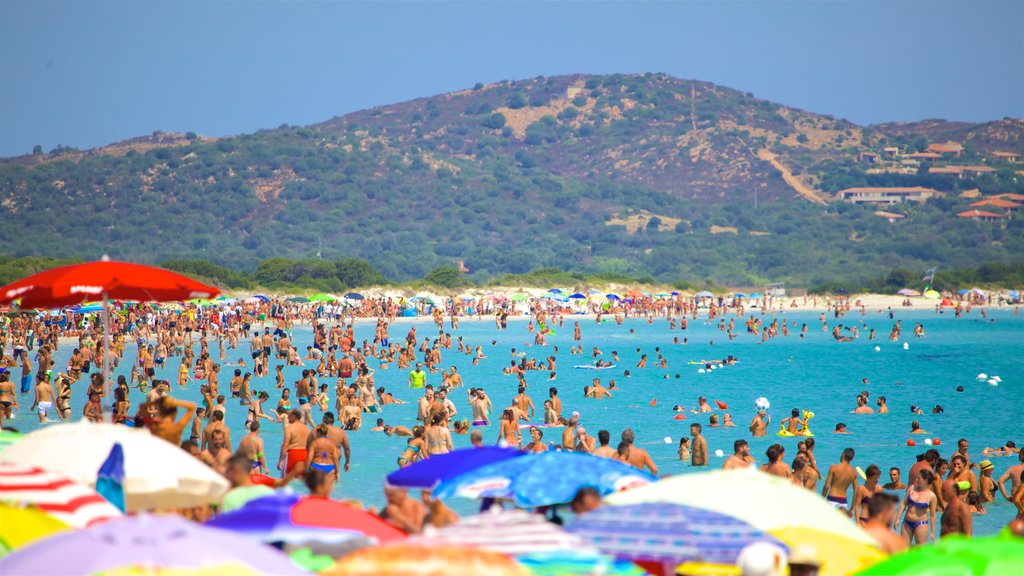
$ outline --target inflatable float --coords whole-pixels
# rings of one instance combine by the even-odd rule
[[[777,436],[784,437],[814,437],[813,433],[809,430],[809,422],[814,416],[813,412],[804,410],[803,413],[803,418],[806,423],[802,431],[802,434],[798,434],[790,433],[786,428],[785,424],[780,424],[780,430],[777,434]]]
[[[587,364],[589,365],[574,365],[573,368],[576,369],[604,370],[609,369],[613,369],[617,365],[613,364],[606,366],[597,366]]]

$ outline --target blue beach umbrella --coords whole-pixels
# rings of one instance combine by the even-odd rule
[[[586,295],[577,292],[573,294],[568,297],[570,299],[575,299],[579,300],[580,299],[586,299],[587,297]]]
[[[673,291],[669,294],[671,294],[671,296],[678,296],[681,294],[677,291]]]
[[[743,299],[741,298],[747,298],[747,295],[743,293],[736,293],[735,292],[734,297],[735,298]]]
[[[596,289],[592,289],[587,293],[590,295],[601,295],[604,293],[601,291]]]
[[[630,560],[648,568],[664,566],[668,574],[673,573],[673,567],[684,562],[697,560],[717,564],[734,564],[741,550],[753,542],[768,542],[787,549],[782,542],[739,519],[720,513],[684,505],[667,503],[644,503],[620,506],[604,506],[575,519],[567,526],[567,530],[581,536],[603,553]]]
[[[756,292],[754,292],[749,294],[749,298],[754,299],[758,299],[763,298],[763,294]]]
[[[567,302],[568,298],[560,294],[556,294],[550,293],[543,296],[542,298],[547,300],[551,300],[561,302]]]
[[[440,482],[481,467],[513,458],[517,458],[527,454],[517,449],[492,446],[487,447],[463,449],[418,461],[387,476],[387,485],[406,488],[433,488]]]
[[[123,513],[126,511],[124,490],[123,486],[125,474],[124,467],[124,453],[121,443],[114,443],[108,456],[98,471],[96,485],[96,491]]]
[[[103,306],[100,304],[87,304],[73,309],[70,311],[77,313],[86,313],[99,312],[103,310]]]
[[[553,288],[548,290],[548,293],[555,294],[561,294],[564,292],[560,289],[556,288]]]
[[[353,292],[349,293],[345,294],[344,298],[350,300],[363,300],[366,298],[361,294]]]
[[[969,293],[969,290],[965,289],[961,289],[956,292],[959,295],[965,295]]]
[[[618,301],[621,300],[621,297],[615,294],[611,293],[605,295],[608,300],[614,300]]]
[[[581,453],[557,451],[550,451],[506,460],[470,471],[441,482],[434,491],[434,497],[441,499],[457,496],[472,498],[493,498],[512,499],[517,506],[524,508],[569,503],[580,489],[586,487],[594,488],[603,495],[656,482],[655,477],[619,461]]]
[[[699,298],[707,298],[714,297],[712,293],[708,291],[702,291],[695,294]]]

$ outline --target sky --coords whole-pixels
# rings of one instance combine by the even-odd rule
[[[280,126],[311,124],[357,110],[470,87],[476,83],[562,74],[663,72],[681,78],[710,81],[788,105],[865,124],[931,118],[978,121],[1024,116],[1024,1],[828,0],[781,1],[585,2],[476,1],[448,2],[97,1],[1,0],[0,5],[0,156],[26,154],[37,144],[48,150],[58,145],[89,148],[161,130],[224,136]]]

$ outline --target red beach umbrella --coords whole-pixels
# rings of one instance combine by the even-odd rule
[[[121,512],[91,488],[56,474],[34,467],[2,462],[0,466],[0,500],[33,505],[68,525],[77,528],[84,528],[106,520],[123,516]]]
[[[80,304],[87,301],[101,300],[105,303],[107,299],[142,301],[182,301],[197,298],[211,299],[221,294],[218,288],[206,285],[180,274],[159,268],[139,264],[100,260],[102,261],[58,267],[35,274],[0,288],[0,305],[7,305],[19,300],[21,308],[56,308]]]

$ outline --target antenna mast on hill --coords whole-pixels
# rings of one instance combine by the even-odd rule
[[[322,238],[318,238],[318,250],[316,254],[317,260],[322,260]]]

